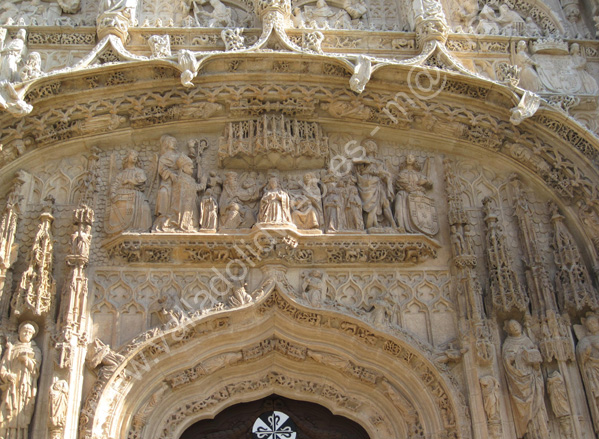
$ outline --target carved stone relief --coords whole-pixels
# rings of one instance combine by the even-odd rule
[[[0,379],[4,390],[2,394],[0,405],[0,434],[4,437],[27,437],[35,407],[42,356],[41,351],[32,339],[38,332],[37,324],[30,322],[24,322],[19,325],[17,340],[7,341],[0,364]]]

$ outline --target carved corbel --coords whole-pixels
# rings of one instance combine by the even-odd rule
[[[362,93],[364,90],[366,85],[370,79],[372,72],[372,63],[370,59],[361,55],[357,59],[356,64],[354,68],[354,72],[350,80],[350,87],[354,92],[358,93]]]
[[[541,99],[538,95],[534,93],[529,91],[525,91],[522,97],[517,106],[511,109],[510,122],[516,126],[526,119],[534,116],[540,105]]]
[[[186,50],[180,50],[178,53],[178,60],[179,68],[181,71],[181,82],[183,86],[188,87],[193,87],[194,85],[191,81],[195,78],[199,64],[194,55],[192,51]]]

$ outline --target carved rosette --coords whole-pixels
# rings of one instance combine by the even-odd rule
[[[51,228],[54,218],[52,214],[54,199],[50,198],[40,217],[40,222],[28,260],[28,266],[22,276],[12,302],[13,313],[17,316],[29,311],[36,316],[45,316],[49,314],[52,308],[55,292],[55,282],[52,274],[53,258],[53,238]]]

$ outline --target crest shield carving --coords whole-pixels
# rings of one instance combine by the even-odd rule
[[[439,229],[437,210],[434,204],[433,200],[422,194],[408,194],[408,207],[410,218],[413,224],[420,232],[432,236],[438,233]]]

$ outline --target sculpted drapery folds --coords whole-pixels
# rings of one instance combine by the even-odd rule
[[[592,314],[583,320],[586,331],[587,332],[579,342],[576,349],[578,360],[586,390],[587,398],[595,424],[595,429],[598,430],[599,422],[599,316]]]
[[[291,192],[292,198],[292,208],[293,206],[292,218],[295,225],[300,229],[318,229],[322,227],[324,222],[323,216],[322,199],[322,195],[318,183],[318,178],[312,173],[306,173],[303,178],[303,184],[301,189]]]
[[[418,164],[414,155],[411,154],[406,157],[406,163],[404,169],[399,172],[396,182],[397,192],[395,200],[395,217],[399,230],[408,233],[422,233],[433,236],[438,232],[439,228],[437,217],[437,212],[433,200],[428,197],[425,192],[432,187],[432,183],[426,174],[422,172]]]
[[[198,230],[199,220],[199,216],[197,198],[197,193],[204,189],[203,185],[197,183],[193,177],[193,163],[190,158],[182,154],[177,160],[175,165],[177,174],[172,185],[172,196],[168,215],[168,222],[165,229],[176,231],[189,232],[194,232]]]
[[[268,182],[260,203],[260,209],[258,218],[258,222],[262,224],[270,224],[277,225],[292,224],[290,204],[290,198],[287,192],[281,188],[279,178],[277,173],[271,173],[268,178]]]
[[[510,320],[506,322],[505,328],[508,335],[504,342],[502,349],[502,354],[512,406],[515,427],[518,438],[540,439],[549,437],[548,427],[548,419],[544,401],[544,384],[540,365],[543,361],[540,352],[529,337],[523,334],[521,325],[516,320]]]
[[[152,231],[163,231],[169,219],[168,215],[169,213],[172,195],[172,187],[177,176],[176,163],[180,155],[176,148],[177,142],[175,138],[169,135],[163,135],[160,140],[161,150],[161,155],[158,164],[158,172],[160,176],[160,184],[156,201],[156,218],[152,227]]]
[[[151,212],[149,204],[144,193],[147,181],[146,173],[137,166],[138,154],[136,151],[130,151],[123,161],[123,169],[116,177],[112,186],[110,207],[105,225],[105,229],[108,234],[114,234],[122,232],[148,232],[152,224]]]
[[[23,54],[26,52],[25,39],[26,41],[26,32],[24,29],[20,29],[15,38],[0,51],[0,80],[5,80],[9,82],[15,82],[19,81],[19,69]]]
[[[368,140],[364,142],[364,147],[366,152],[365,156],[353,159],[357,173],[357,179],[360,196],[363,204],[363,209],[366,215],[365,226],[367,229],[380,227],[383,224],[388,227],[395,227],[395,221],[393,218],[391,210],[391,200],[393,196],[392,177],[382,160],[375,157],[378,149],[376,143],[372,140]]]
[[[49,418],[48,423],[52,439],[56,439],[60,438],[60,432],[65,428],[68,406],[68,383],[64,380],[56,380],[53,384],[50,390],[49,401]]]
[[[0,436],[4,439],[27,439],[29,426],[31,422],[34,410],[37,391],[37,384],[42,358],[41,351],[32,339],[37,332],[37,325],[31,322],[24,322],[18,328],[18,342],[13,344],[8,341],[0,366],[0,383],[2,391],[0,406]]]

